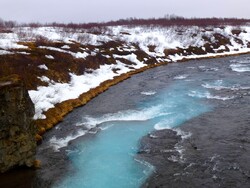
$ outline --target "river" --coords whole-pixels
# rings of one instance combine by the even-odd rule
[[[174,63],[154,68],[133,76],[129,79],[111,88],[92,100],[86,105],[76,109],[65,117],[63,121],[45,135],[43,142],[38,149],[37,156],[42,162],[42,168],[36,172],[34,187],[65,187],[76,188],[80,187],[93,188],[106,187],[110,188],[121,187],[131,188],[140,187],[171,187],[185,186],[188,180],[192,180],[189,187],[198,187],[205,184],[199,183],[203,181],[210,185],[231,185],[224,182],[226,178],[234,178],[239,182],[246,177],[245,183],[231,184],[246,186],[249,182],[248,176],[249,171],[239,164],[237,152],[243,155],[239,150],[226,160],[226,152],[221,155],[220,150],[225,147],[234,145],[234,139],[241,137],[242,130],[236,128],[240,123],[245,132],[249,132],[249,112],[248,107],[250,103],[250,55],[190,61],[182,63]],[[250,166],[247,158],[249,151],[249,139],[245,134],[242,144],[236,146],[244,149],[244,159],[245,167]],[[232,168],[234,175],[228,176],[225,170],[221,173],[223,168]],[[202,157],[194,152],[209,146],[209,150],[202,153]],[[207,159],[211,160],[206,169],[203,164]],[[205,178],[197,174],[206,173]],[[216,145],[216,137],[220,144]],[[229,127],[225,125],[232,121]],[[231,166],[224,167],[230,162]],[[218,168],[214,172],[211,168]],[[242,107],[242,111],[236,110]],[[245,175],[240,176],[237,172]],[[210,139],[214,135],[214,139]]]

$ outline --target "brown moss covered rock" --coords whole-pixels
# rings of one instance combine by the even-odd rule
[[[33,166],[35,160],[36,142],[35,137],[36,129],[34,125],[33,119],[34,113],[34,106],[32,102],[24,85],[17,76],[13,75],[3,79],[4,78],[0,79],[0,172],[4,172],[16,166],[26,166],[30,167]]]

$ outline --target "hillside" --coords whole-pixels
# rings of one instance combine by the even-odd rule
[[[16,74],[22,77],[29,91],[29,94],[35,106],[35,114],[34,118],[39,129],[38,130],[37,140],[41,139],[40,135],[60,121],[64,115],[71,111],[73,108],[84,104],[97,95],[107,89],[111,86],[129,77],[133,74],[155,66],[180,61],[184,61],[190,59],[207,58],[246,53],[250,53],[250,27],[246,22],[238,24],[228,23],[224,25],[219,22],[213,25],[192,24],[192,21],[188,24],[167,25],[159,24],[145,24],[135,22],[138,24],[109,24],[101,26],[91,27],[76,25],[69,25],[27,26],[3,27],[0,31],[0,77]],[[233,68],[239,69],[242,67],[234,67]]]

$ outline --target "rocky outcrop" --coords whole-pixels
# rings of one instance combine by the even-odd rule
[[[33,166],[35,160],[36,142],[35,138],[36,130],[33,120],[34,112],[34,106],[24,85],[16,75],[14,75],[6,78],[0,79],[0,171],[4,172],[16,166],[26,166],[30,167]]]

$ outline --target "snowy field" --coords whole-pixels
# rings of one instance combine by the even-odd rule
[[[80,58],[84,59],[90,56],[95,56],[97,52],[102,53],[99,46],[110,41],[118,41],[122,44],[116,49],[121,52],[126,52],[126,55],[114,54],[108,55],[102,54],[106,57],[115,59],[116,64],[109,64],[101,65],[99,69],[93,70],[89,73],[85,73],[82,75],[77,75],[69,71],[70,79],[69,83],[60,83],[52,80],[45,76],[39,77],[41,81],[48,83],[48,86],[38,86],[36,90],[30,90],[29,94],[35,105],[35,114],[34,119],[46,119],[44,112],[51,108],[56,104],[71,99],[78,98],[80,94],[98,86],[105,81],[127,72],[147,66],[146,61],[151,58],[155,59],[156,63],[179,61],[185,59],[191,59],[213,57],[224,55],[230,55],[250,52],[250,27],[246,26],[237,28],[229,26],[217,28],[207,27],[209,28],[197,27],[170,27],[166,28],[160,27],[133,27],[118,26],[114,27],[109,27],[100,33],[96,34],[83,29],[65,31],[63,28],[44,27],[32,28],[26,27],[14,28],[12,33],[0,33],[0,55],[5,55],[17,53],[28,55],[27,51],[28,47],[19,42],[35,41],[37,37],[41,36],[52,42],[62,42],[66,44],[60,48],[48,46],[39,46],[39,48],[69,54],[74,58]],[[86,45],[90,45],[96,47],[93,49],[83,48],[78,52],[71,51],[69,45],[73,42],[77,42]],[[204,53],[200,54],[190,53],[185,53],[185,49],[189,49],[191,47],[195,47],[201,49]],[[147,58],[141,59],[134,53],[137,49],[147,53]],[[180,53],[173,54],[169,55],[164,52],[169,49],[182,49]],[[224,39],[228,39],[228,43],[217,45],[220,41],[214,36],[218,36]],[[242,70],[242,65],[234,64],[230,67],[235,70]],[[119,60],[121,58],[130,61],[131,65],[123,63]],[[45,64],[39,66],[40,69],[49,70]],[[44,56],[49,60],[55,58],[50,54]],[[232,31],[237,29],[242,31],[235,35]],[[209,45],[213,52],[207,52],[207,46]],[[149,95],[153,93],[145,93],[145,95]],[[217,44],[215,48],[213,44]],[[108,49],[111,51],[114,49]]]

